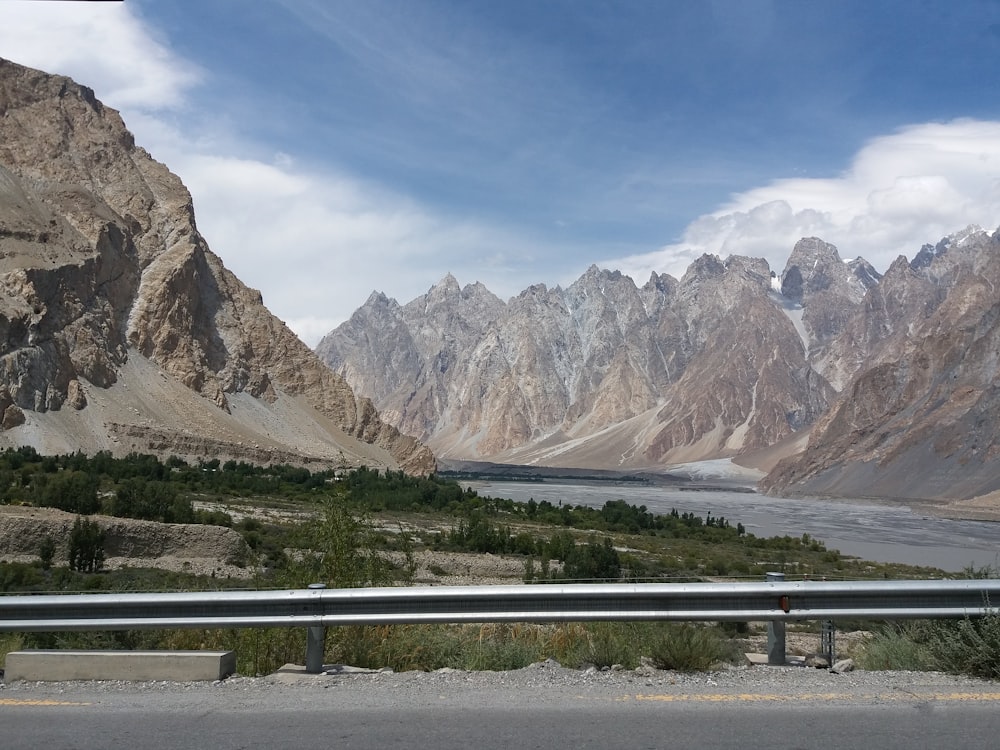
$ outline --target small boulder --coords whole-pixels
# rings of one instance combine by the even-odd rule
[[[853,671],[855,668],[855,664],[852,659],[848,659],[838,660],[829,670],[834,673],[845,673]]]

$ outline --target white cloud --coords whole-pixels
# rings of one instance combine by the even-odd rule
[[[165,109],[181,105],[186,90],[201,78],[196,66],[176,56],[136,14],[128,3],[56,2],[32,2],[15,0],[3,3],[0,12],[0,55],[23,65],[73,77],[77,82],[92,88],[101,100],[115,108]]]
[[[514,294],[536,280],[526,259],[533,248],[530,242],[497,228],[436,215],[412,201],[357,180],[330,173],[306,172],[283,154],[275,155],[273,163],[195,152],[163,140],[159,151],[192,192],[199,229],[215,252],[244,283],[262,290],[265,304],[311,346],[359,307],[373,290],[380,290],[404,303],[421,294],[450,271],[464,284],[482,280],[495,294]]]
[[[317,164],[300,165],[294,154],[278,152],[262,160],[260,144],[244,144],[222,113],[194,109],[188,93],[208,75],[174,53],[129,3],[15,2],[0,3],[0,54],[16,62],[67,75],[92,88],[104,102],[119,109],[140,144],[180,175],[194,196],[199,228],[229,268],[248,285],[261,289],[266,305],[310,345],[348,316],[377,288],[405,303],[451,271],[463,284],[482,280],[496,295],[509,296],[536,282],[571,282],[586,264],[569,247],[540,242],[523,231],[445,215],[411,199]],[[991,229],[1000,224],[1000,122],[958,121],[910,126],[869,142],[841,175],[825,179],[782,179],[732,197],[726,205],[689,223],[680,241],[652,253],[610,259],[601,265],[622,270],[642,284],[652,270],[680,275],[701,253],[763,255],[779,272],[796,240],[813,234],[836,244],[845,258],[861,255],[883,270],[899,253],[911,256],[923,245],[975,222]]]
[[[193,194],[197,223],[212,248],[244,283],[262,290],[265,304],[310,345],[345,319],[377,288],[408,302],[450,271],[466,284],[482,279],[496,294],[513,294],[535,280],[525,259],[533,244],[502,230],[435,215],[411,200],[341,174],[306,170],[288,153],[277,152],[270,163],[243,155],[252,149],[209,113],[200,112],[197,127],[186,126],[176,115],[188,105],[186,94],[201,79],[200,69],[174,54],[126,3],[10,2],[0,6],[0,55],[22,64],[69,76],[93,89],[102,102],[119,109],[138,143],[180,176]]]
[[[842,258],[862,256],[882,271],[899,255],[913,256],[924,243],[932,243],[973,223],[993,231],[1000,222],[1000,122],[959,120],[905,127],[892,134],[872,139],[856,156],[844,174],[824,179],[782,179],[737,195],[719,210],[698,218],[687,227],[681,240],[651,253],[604,261],[602,265],[618,268],[642,283],[653,270],[680,277],[692,260],[705,252],[725,256],[736,254],[766,257],[774,270],[780,273],[794,243],[803,236],[818,236],[837,245]]]

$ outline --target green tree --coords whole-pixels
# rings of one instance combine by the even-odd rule
[[[95,513],[100,509],[100,501],[97,495],[98,483],[97,477],[82,471],[65,471],[50,474],[44,483],[39,483],[39,505],[53,507],[73,513],[87,515]]]
[[[308,540],[309,551],[294,565],[289,566],[290,585],[303,586],[313,583],[323,583],[332,588],[344,588],[387,585],[392,582],[392,564],[380,554],[378,536],[368,516],[355,517],[336,499],[325,500],[322,518],[312,527]]]
[[[43,570],[50,570],[56,551],[55,543],[48,534],[42,540],[39,546],[39,558],[41,566]]]
[[[69,541],[69,565],[71,570],[89,573],[98,572],[103,565],[104,555],[105,533],[96,522],[78,516],[71,530]]]

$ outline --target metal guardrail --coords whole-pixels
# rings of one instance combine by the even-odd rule
[[[863,619],[955,618],[980,616],[991,610],[991,601],[1000,602],[1000,579],[947,581],[913,581],[797,582],[662,584],[588,584],[334,589],[51,595],[0,595],[0,631],[55,631],[178,628],[209,628],[352,625],[360,624],[664,620],[683,621],[777,621]]]
[[[753,583],[642,584],[543,584],[539,585],[330,589],[315,587],[298,590],[0,596],[0,632],[110,630],[180,628],[308,627],[306,670],[321,672],[324,632],[326,626],[420,623],[620,621],[657,620],[684,621],[770,621],[777,630],[784,621],[855,619],[975,618],[992,611],[991,602],[1000,602],[1000,579],[947,581],[868,581],[840,582],[771,580]],[[785,645],[780,638],[781,661]]]

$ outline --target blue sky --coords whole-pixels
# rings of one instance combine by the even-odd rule
[[[837,244],[843,258],[865,257],[883,271],[893,259],[972,223],[996,230],[1000,213],[1000,2],[681,0],[225,0],[100,3],[10,1],[0,4],[0,56],[79,80],[121,113],[140,144],[179,174],[193,193],[199,228],[225,263],[310,345],[352,313],[375,288],[405,303],[451,271],[463,284],[480,281],[505,298],[537,282],[567,285],[593,263],[627,272],[641,285],[653,270],[680,275],[700,253],[763,255],[779,274],[796,239],[814,234]]]

